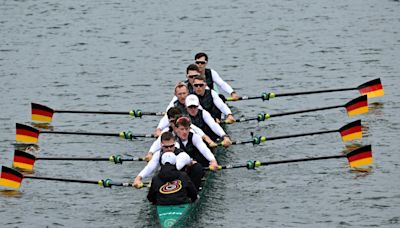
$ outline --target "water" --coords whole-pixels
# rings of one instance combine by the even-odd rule
[[[355,144],[372,144],[375,161],[372,174],[350,172],[344,159],[262,167],[255,171],[240,169],[219,172],[200,214],[195,221],[196,226],[239,227],[329,227],[368,226],[399,227],[400,199],[398,137],[400,108],[398,86],[400,39],[399,33],[399,1],[314,1],[204,1],[200,2],[174,1],[160,3],[155,1],[3,1],[0,5],[0,44],[1,110],[0,165],[11,165],[15,141],[15,123],[30,123],[30,102],[42,103],[56,109],[128,111],[132,109],[147,111],[163,111],[169,101],[175,82],[183,79],[186,66],[193,62],[194,53],[203,51],[209,54],[209,66],[215,69],[242,95],[255,96],[264,91],[285,92],[354,87],[381,76],[386,96],[370,100],[370,112],[360,117],[347,118],[343,110],[337,109],[301,115],[275,118],[265,123],[248,122],[230,126],[229,133],[233,139],[248,139],[251,133],[273,136],[314,131],[336,129],[351,121],[362,118],[367,137]],[[25,179],[20,191],[1,191],[0,226],[5,227],[153,227],[151,208],[145,200],[146,191],[121,188],[104,189],[91,185],[29,180]],[[341,142],[338,135],[331,134],[273,141],[257,146],[234,146],[227,151],[220,163],[243,163],[250,159],[264,161],[339,154],[354,144]],[[41,135],[39,156],[108,156],[114,154],[142,156],[152,142],[146,139],[130,142],[118,138],[50,135]],[[145,164],[139,162],[116,165],[105,162],[63,162],[37,161],[35,168],[35,175],[96,180],[110,178],[116,181],[131,181]],[[128,129],[138,133],[152,133],[158,121],[156,117],[131,118],[127,116],[106,116],[55,114],[52,126],[59,131],[85,131],[114,133]],[[254,100],[233,103],[236,116],[252,117],[263,111],[274,113],[342,104],[359,95],[356,91],[280,98],[269,101]]]

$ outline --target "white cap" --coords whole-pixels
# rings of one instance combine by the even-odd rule
[[[193,94],[189,95],[186,98],[185,103],[186,107],[193,106],[199,106],[199,100],[197,96]]]
[[[175,165],[176,163],[176,155],[172,152],[166,152],[162,155],[161,162],[164,166],[167,163],[171,163],[169,164]]]
[[[176,166],[177,170],[180,170],[187,165],[191,165],[192,160],[190,156],[185,152],[180,152],[177,156]]]

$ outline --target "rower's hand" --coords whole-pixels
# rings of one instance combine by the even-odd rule
[[[134,179],[133,186],[134,187],[138,189],[142,188],[143,187],[142,178],[139,176],[138,176]]]
[[[226,119],[225,122],[225,123],[230,124],[234,123],[236,121],[233,116],[232,114],[229,114]]]
[[[222,141],[222,145],[226,148],[230,146],[231,144],[232,146],[232,142],[229,137],[224,137],[224,140]]]
[[[211,162],[210,160],[209,166],[210,170],[215,171],[219,170],[218,169],[218,164],[216,160],[212,160]]]
[[[152,159],[153,153],[152,152],[148,152],[144,158],[144,160],[148,162],[149,161]]]
[[[231,95],[231,96],[233,99],[234,100],[238,100],[240,98],[238,94],[236,92],[232,92]]]
[[[157,138],[161,135],[162,131],[161,133],[161,129],[157,128],[154,133],[154,136]]]
[[[218,144],[213,141],[212,141],[208,143],[209,147],[214,148],[218,146]]]
[[[222,123],[221,122],[221,120],[219,118],[215,118],[215,122],[218,124]]]

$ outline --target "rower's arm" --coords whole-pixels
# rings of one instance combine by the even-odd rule
[[[157,129],[161,129],[160,130],[167,128],[165,127],[168,127],[169,123],[168,118],[166,113],[159,122],[159,125],[158,123]]]
[[[234,92],[233,88],[227,83],[223,80],[215,70],[211,69],[212,78],[213,80],[222,90],[230,95],[233,91]]]
[[[154,154],[155,152],[160,150],[161,148],[161,142],[160,135],[153,143],[149,150],[149,152],[153,153]]]
[[[202,140],[200,136],[196,134],[193,134],[193,136],[192,140],[193,144],[202,154],[208,161],[214,161],[216,160],[214,155],[213,154],[210,150]]]
[[[220,137],[221,137],[227,134],[225,132],[220,125],[216,123],[214,119],[211,115],[210,113],[205,110],[202,111],[203,115],[203,119],[213,132],[219,136]]]
[[[213,96],[213,101],[216,107],[223,113],[227,116],[228,115],[232,115],[232,113],[229,107],[223,101],[219,96],[218,93],[213,90],[211,90],[212,98]]]
[[[195,133],[196,133],[202,137],[202,139],[205,135],[205,133],[200,128],[193,124],[191,124],[190,127],[194,132]]]
[[[154,153],[152,158],[148,163],[138,175],[139,176],[143,179],[151,175],[152,173],[157,167],[159,163],[160,157],[160,151],[158,151]]]

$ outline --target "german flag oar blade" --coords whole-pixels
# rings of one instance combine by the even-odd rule
[[[359,148],[348,153],[346,156],[349,162],[350,168],[362,166],[369,165],[373,163],[372,150],[371,145],[367,145]]]
[[[31,113],[32,113],[31,117],[33,121],[48,122],[49,124],[52,120],[53,114],[54,114],[54,110],[46,106],[39,104],[35,103],[31,103]]]
[[[368,95],[368,98],[372,98],[382,96],[384,95],[384,91],[383,86],[381,83],[381,82],[380,78],[378,78],[367,82],[363,84],[358,87],[359,92],[363,95]]]
[[[369,112],[368,111],[368,100],[367,95],[362,95],[364,96],[361,96],[352,100],[345,105],[346,110],[349,117],[356,115],[357,115]]]
[[[23,151],[19,150],[15,150],[14,155],[13,163],[13,167],[16,168],[23,170],[32,171],[33,169],[34,164],[36,160],[36,157],[33,155]]]
[[[339,131],[341,135],[343,141],[349,141],[362,138],[362,131],[361,124],[361,120],[357,120],[355,121],[350,123],[346,125],[339,129]]]
[[[21,183],[23,179],[23,174],[11,168],[4,166],[2,166],[2,168],[0,176],[0,186],[17,189],[20,188]]]
[[[16,124],[16,141],[19,142],[28,143],[32,143],[36,144],[38,141],[38,139],[40,132],[39,130],[29,126],[17,123]]]

